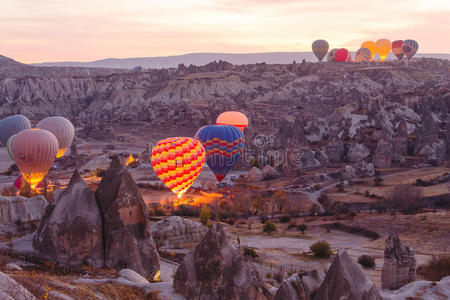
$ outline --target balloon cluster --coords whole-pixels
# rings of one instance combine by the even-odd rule
[[[360,49],[356,51],[355,62],[368,62],[372,61],[377,53],[381,61],[384,61],[392,49],[393,54],[400,60],[405,55],[409,61],[416,53],[418,49],[418,43],[413,40],[397,40],[391,43],[391,41],[387,39],[380,39],[375,42],[373,41],[366,41],[362,43]],[[336,49],[338,48],[333,49],[328,52],[329,44],[324,40],[317,40],[312,43],[312,50],[316,57],[321,61],[327,55],[327,61],[332,62],[353,62],[350,52],[344,48]]]
[[[59,116],[49,117],[42,120],[37,124],[36,128],[31,128],[31,123],[29,119],[22,115],[15,115],[4,118],[0,122],[0,142],[6,146],[9,155],[15,162],[24,179],[28,182],[33,189],[41,182],[54,162],[57,157],[63,156],[67,149],[71,144],[73,140],[75,131],[71,122],[65,118]]]
[[[158,142],[152,150],[151,159],[152,166],[160,180],[164,183],[180,198],[190,187],[201,173],[205,162],[213,172],[217,180],[221,182],[234,165],[239,160],[244,148],[244,128],[248,126],[248,119],[244,114],[234,111],[229,111],[221,114],[216,121],[216,125],[211,125],[203,126],[196,131],[194,138],[184,137],[172,137],[164,139]]]

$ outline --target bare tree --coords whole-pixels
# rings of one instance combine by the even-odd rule
[[[394,209],[399,210],[405,213],[409,213],[414,212],[420,209],[420,204],[419,200],[423,197],[423,192],[421,188],[415,186],[409,185],[399,185],[394,187],[387,191],[385,196],[386,206]]]

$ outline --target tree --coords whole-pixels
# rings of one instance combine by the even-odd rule
[[[275,201],[278,207],[278,211],[280,214],[284,206],[288,204],[288,199],[284,190],[279,190],[275,192],[272,197]]]
[[[372,256],[366,255],[361,255],[358,259],[358,263],[362,266],[366,268],[375,268],[375,260]]]
[[[304,233],[307,229],[308,228],[307,224],[301,223],[303,224],[298,225],[297,228],[298,230],[302,232],[303,235]]]
[[[267,221],[263,226],[263,231],[265,234],[266,232],[268,236],[269,235],[273,232],[277,230],[276,225],[269,221]]]
[[[207,225],[209,220],[210,220],[211,215],[211,211],[209,207],[205,206],[203,206],[200,212],[200,220],[202,224],[206,226]]]
[[[415,186],[409,185],[399,185],[390,189],[386,194],[385,201],[386,199],[386,206],[399,210],[404,213],[410,213],[415,212],[420,209],[420,205],[419,200],[423,197],[423,193],[421,188]]]
[[[265,200],[262,196],[261,194],[256,194],[252,195],[250,200],[251,200],[252,211],[253,215],[258,215],[263,209],[265,204]]]

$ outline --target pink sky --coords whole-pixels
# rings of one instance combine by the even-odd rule
[[[432,53],[450,53],[450,0],[381,0],[375,1],[331,0],[108,0],[3,0],[0,6],[0,54],[27,63],[50,61],[88,61],[112,57],[140,57],[173,55],[197,52],[225,52],[234,53],[288,51],[310,51],[312,41],[319,38],[328,40],[331,48],[344,47],[354,51],[358,49],[362,41],[382,38],[395,39],[416,39],[419,43],[419,52]]]

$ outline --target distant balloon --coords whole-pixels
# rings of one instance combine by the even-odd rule
[[[351,56],[350,52],[346,49],[344,48],[342,48],[337,50],[334,56],[335,61],[338,62],[348,62],[351,60]]]
[[[65,153],[72,143],[74,136],[75,131],[73,126],[71,122],[67,119],[63,117],[59,116],[51,116],[53,117],[48,117],[40,121],[35,127],[46,130],[54,134],[58,141],[58,152],[56,157],[62,157]]]
[[[201,172],[203,168],[206,156],[205,150],[200,141],[186,137],[173,137],[160,140],[152,150],[151,159],[152,166],[160,180],[168,186],[179,198],[189,189]]]
[[[377,53],[377,44],[373,41],[366,41],[361,44],[361,48],[366,48],[370,50],[371,52],[371,62]]]
[[[13,139],[15,136],[16,135],[11,135],[13,136],[9,137],[8,141],[7,139],[6,147],[8,154],[13,161],[14,161],[14,158],[11,151],[11,143]]]
[[[408,59],[410,59],[415,55],[417,51],[419,46],[417,42],[414,40],[405,40],[403,43],[402,48],[405,55]]]
[[[397,40],[392,42],[392,51],[400,61],[403,58],[404,54],[402,46],[403,46],[403,40]]]
[[[218,181],[221,182],[233,166],[238,160],[243,151],[245,142],[243,133],[234,126],[224,125],[211,125],[209,126],[205,126],[199,133],[199,139],[202,143],[206,151],[206,162],[215,175]]]
[[[248,127],[248,119],[243,113],[236,111],[228,111],[219,115],[216,121],[217,126],[218,125],[232,125],[239,128],[242,132],[244,132],[244,128]]]
[[[13,135],[23,130],[31,128],[31,124],[30,120],[26,117],[22,115],[12,115],[1,120],[0,123],[0,142],[5,146],[6,146],[7,140]]]
[[[327,55],[327,61],[330,62],[335,62],[335,60],[334,56],[336,52],[339,49],[335,48],[331,50],[330,50]]]
[[[317,40],[312,43],[312,48],[313,52],[315,55],[321,62],[324,57],[325,57],[327,53],[329,48],[329,43],[324,40]]]
[[[371,58],[371,52],[369,49],[365,48],[361,48],[356,52],[355,61],[358,62],[370,62]]]
[[[392,47],[390,40],[386,39],[380,39],[376,41],[377,52],[381,60],[382,61],[386,60],[385,59],[391,51]]]
[[[28,182],[33,189],[39,184],[45,176],[55,160],[58,149],[58,142],[55,136],[47,130],[34,128],[32,129],[27,129],[20,132],[12,139],[11,146],[11,150],[17,166],[25,180]]]

